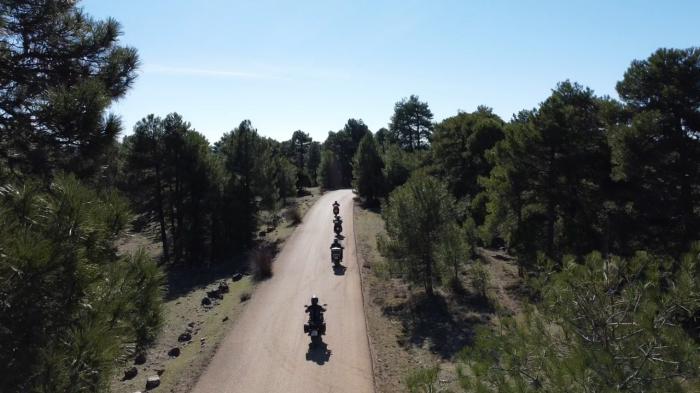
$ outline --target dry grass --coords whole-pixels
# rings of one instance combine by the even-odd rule
[[[258,229],[258,232],[266,232],[262,239],[271,243],[280,243],[290,236],[293,232],[296,225],[286,219],[285,214],[277,216],[271,212],[262,212],[261,215],[268,218],[262,220],[261,225]],[[303,196],[296,198],[291,204],[296,207],[302,222],[305,214],[321,195],[320,188],[306,188],[307,193]],[[271,231],[268,230],[273,221],[277,221],[276,226],[273,226]],[[283,225],[279,222],[281,218],[285,218]]]
[[[214,307],[206,308],[201,305],[201,299],[206,296],[206,292],[217,287],[219,281],[192,290],[186,294],[169,300],[165,304],[166,314],[163,329],[155,344],[147,352],[147,363],[137,366],[138,374],[133,380],[123,381],[118,377],[112,381],[111,392],[129,393],[145,390],[145,381],[148,376],[156,375],[159,370],[164,370],[161,376],[161,384],[156,391],[178,393],[184,393],[189,391],[215,352],[218,344],[245,306],[238,301],[242,293],[250,293],[253,285],[248,276],[236,282],[228,280],[229,292],[220,300],[216,300]],[[190,323],[192,323],[192,339],[188,342],[178,342],[178,336],[183,333]],[[180,355],[176,357],[169,357],[167,352],[176,347],[180,349]],[[133,365],[129,362],[118,369],[119,376],[124,374],[120,371]]]
[[[490,250],[479,250],[481,272],[475,280],[470,273],[471,266],[466,266],[460,273],[457,281],[447,288],[440,288],[434,298],[425,297],[421,289],[413,288],[396,274],[377,250],[377,235],[385,233],[383,220],[379,214],[355,205],[355,232],[357,236],[358,252],[362,268],[362,284],[365,295],[365,307],[373,356],[376,390],[383,393],[404,392],[408,389],[406,383],[417,370],[438,366],[437,390],[462,391],[457,382],[455,358],[458,351],[471,343],[475,326],[482,324],[490,324],[496,319],[496,308],[507,313],[518,313],[520,309],[517,270],[511,259],[502,253]]]

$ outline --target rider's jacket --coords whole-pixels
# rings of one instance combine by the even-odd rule
[[[314,322],[322,322],[323,320],[323,315],[322,313],[326,311],[326,309],[320,305],[312,305],[314,304],[307,306],[305,312],[310,314],[310,320]]]
[[[335,243],[335,242],[331,244],[330,249],[337,248],[344,249],[344,247],[339,243]]]

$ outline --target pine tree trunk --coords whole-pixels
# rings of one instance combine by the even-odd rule
[[[547,212],[546,235],[546,247],[547,253],[549,257],[553,257],[554,239],[555,210],[554,203],[550,200],[547,205]]]
[[[425,284],[424,282],[426,294],[433,297],[433,292],[432,275],[433,277],[432,261],[430,257],[424,257],[425,273]]]
[[[158,164],[155,168],[156,178],[156,200],[158,217],[159,221],[163,253],[164,261],[169,262],[170,260],[169,249],[167,240],[167,236],[165,218],[163,207],[163,200],[161,188],[160,169]]]

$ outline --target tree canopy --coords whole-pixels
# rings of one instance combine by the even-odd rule
[[[55,170],[73,171],[84,177],[94,177],[101,171],[106,159],[104,152],[113,145],[115,136],[121,131],[121,122],[116,115],[106,115],[105,111],[113,101],[123,97],[135,79],[138,58],[136,50],[117,43],[121,32],[119,24],[113,19],[96,20],[87,15],[71,1],[36,1],[24,2],[6,1],[0,4],[0,25],[3,29],[0,41],[0,166],[6,167],[14,174],[36,174],[49,177]]]
[[[404,150],[411,151],[428,147],[431,141],[433,126],[432,120],[433,116],[427,103],[419,101],[419,97],[412,94],[409,98],[405,98],[395,104],[394,111],[389,125],[389,129],[392,135],[392,139],[396,140]]]
[[[357,191],[358,195],[365,198],[369,204],[377,204],[378,198],[382,196],[385,183],[385,180],[383,172],[384,164],[378,150],[377,145],[371,133],[365,135],[361,141],[353,161],[353,186]]]

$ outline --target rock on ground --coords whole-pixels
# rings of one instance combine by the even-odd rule
[[[148,390],[153,389],[160,385],[160,377],[158,376],[151,376],[147,378],[146,385],[146,389]]]

